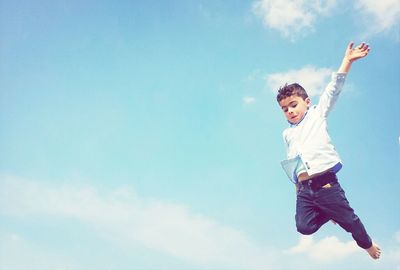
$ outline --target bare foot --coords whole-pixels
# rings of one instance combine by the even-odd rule
[[[370,248],[366,249],[366,250],[373,259],[379,259],[381,254],[381,250],[379,246],[378,246],[374,243],[372,243],[372,246]]]

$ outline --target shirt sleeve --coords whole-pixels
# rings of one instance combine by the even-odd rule
[[[334,72],[336,73],[332,73],[331,80],[329,84],[326,87],[323,93],[321,94],[317,107],[320,112],[322,117],[326,118],[336,102],[340,93],[342,90],[345,81],[346,75],[346,73],[338,73]]]

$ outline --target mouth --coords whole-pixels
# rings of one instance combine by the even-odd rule
[[[297,123],[298,119],[298,115],[290,117],[289,121],[294,124]]]

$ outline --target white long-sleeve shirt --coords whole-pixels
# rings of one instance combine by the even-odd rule
[[[327,116],[332,109],[342,89],[346,77],[346,73],[333,73],[331,81],[327,86],[321,95],[318,104],[310,107],[301,121],[296,124],[291,124],[288,128],[283,131],[283,137],[286,145],[287,155],[287,160],[282,161],[281,165],[292,182],[297,183],[297,176],[295,173],[296,167],[302,162],[308,174],[311,175],[323,172],[331,169],[336,172],[341,169],[341,160],[332,143],[327,128]]]

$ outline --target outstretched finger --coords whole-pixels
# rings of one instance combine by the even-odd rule
[[[351,49],[349,50],[353,49],[354,42],[352,40],[350,43],[349,41],[348,48],[349,49]]]
[[[362,50],[365,51],[369,51],[370,49],[370,48],[369,44],[365,44]]]
[[[360,44],[357,48],[361,50],[365,50],[366,46],[367,47],[369,46],[364,42],[360,43]]]

